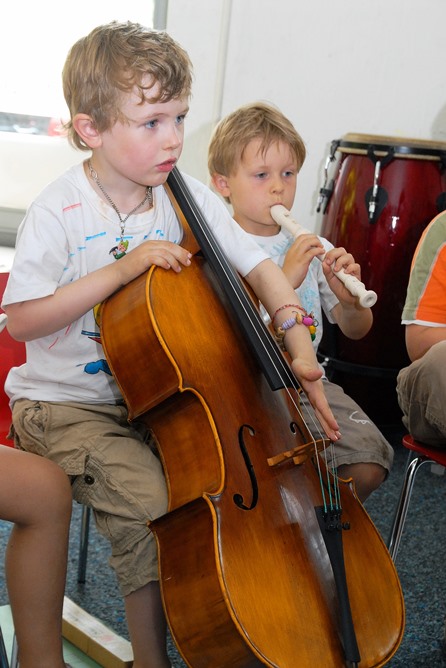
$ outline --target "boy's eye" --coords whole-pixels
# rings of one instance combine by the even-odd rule
[[[179,125],[183,124],[186,117],[186,114],[182,114],[176,117],[176,121],[177,125]]]
[[[266,172],[259,172],[261,173],[257,173],[257,178],[260,179],[264,179],[266,176],[267,175]]]
[[[158,122],[155,118],[155,120],[151,120],[146,122],[145,125],[148,128],[155,128]]]

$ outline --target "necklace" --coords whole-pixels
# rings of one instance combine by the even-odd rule
[[[90,176],[97,185],[105,197],[107,201],[114,210],[118,216],[120,224],[120,240],[118,246],[114,246],[109,253],[113,254],[116,260],[125,255],[129,244],[128,240],[124,240],[125,230],[125,224],[130,216],[143,206],[147,202],[149,202],[149,208],[152,208],[153,204],[153,195],[151,186],[146,186],[146,193],[144,199],[136,206],[123,218],[122,217],[120,212],[100,181],[96,171],[92,166],[90,159],[88,162],[88,167]]]

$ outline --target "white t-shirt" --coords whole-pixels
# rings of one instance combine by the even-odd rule
[[[317,351],[323,332],[322,309],[330,323],[336,323],[330,312],[339,301],[330,288],[325,277],[320,260],[314,258],[311,262],[306,276],[300,287],[296,291],[303,307],[308,313],[312,312],[318,322],[315,339],[313,343],[315,351]],[[268,236],[249,235],[268,255],[278,266],[282,267],[287,252],[295,240],[286,230],[281,229],[277,235]],[[327,239],[320,238],[326,252],[334,247]]]
[[[43,190],[30,207],[18,230],[16,252],[7,287],[3,296],[2,306],[52,295],[58,288],[115,261],[113,253],[120,239],[120,225],[116,212],[96,194],[85,174],[83,164],[71,168]],[[122,398],[108,367],[100,341],[100,331],[95,319],[94,310],[90,311],[65,329],[27,343],[27,360],[25,364],[10,371],[5,386],[12,405],[19,397],[45,401],[77,401],[89,403],[114,403]],[[185,176],[186,182],[217,240],[234,267],[243,277],[268,256],[233,220],[221,200],[204,185],[191,177]],[[164,187],[153,188],[154,206],[150,211],[132,215],[126,223],[124,239],[129,242],[129,250],[146,240],[166,240],[179,243],[182,237],[182,230]]]

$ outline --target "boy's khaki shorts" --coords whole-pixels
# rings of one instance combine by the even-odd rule
[[[421,357],[400,371],[397,378],[397,394],[400,407],[403,413],[402,422],[413,437],[421,442],[436,447],[444,448],[446,440],[446,413],[445,409],[446,383],[445,365],[446,361],[446,341],[440,341],[435,344]]]
[[[336,454],[336,466],[360,463],[373,463],[382,466],[389,473],[392,466],[394,454],[393,448],[378,428],[357,403],[338,385],[324,379],[324,390],[331,409],[338,423],[342,437],[333,449]],[[320,438],[319,424],[314,416],[314,412],[306,397],[302,394],[301,398],[304,417],[308,417],[309,426],[310,430],[316,438]]]
[[[127,409],[122,405],[94,405],[78,403],[19,400],[13,406],[13,431],[16,447],[47,457],[60,465],[71,478],[74,499],[93,508],[98,531],[110,541],[112,552],[110,563],[117,575],[122,595],[126,596],[158,578],[158,572],[155,540],[146,523],[167,512],[167,492],[161,464],[150,444],[149,434],[146,429],[137,430],[127,423]]]

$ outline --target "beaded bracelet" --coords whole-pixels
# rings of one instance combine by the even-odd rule
[[[297,306],[295,307],[302,311],[304,315],[294,311],[294,317],[285,320],[279,327],[275,328],[275,337],[282,350],[286,350],[284,342],[285,336],[287,331],[297,324],[303,324],[308,327],[311,336],[311,340],[314,341],[316,337],[316,329],[318,325],[318,321],[314,317],[313,313],[308,314],[303,308]]]
[[[276,317],[279,312],[287,308],[291,308],[300,310],[302,312],[306,315],[305,311],[302,307],[297,304],[285,304],[277,309],[272,317],[271,321],[273,325]]]

